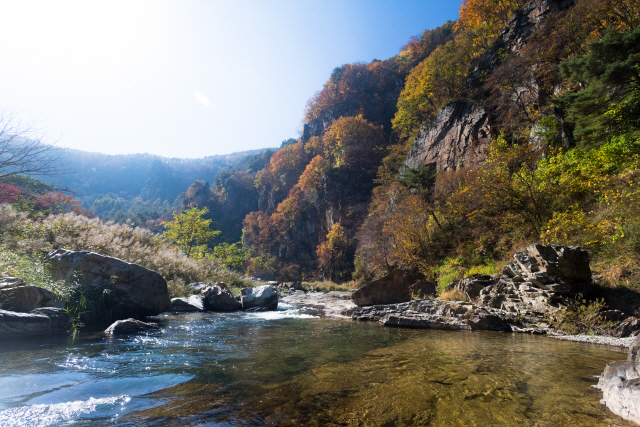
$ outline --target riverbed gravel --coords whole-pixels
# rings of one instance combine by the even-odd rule
[[[634,339],[633,337],[623,338],[618,338],[609,336],[589,335],[579,334],[581,335],[558,335],[548,334],[549,337],[557,339],[578,342],[598,344],[629,348]]]

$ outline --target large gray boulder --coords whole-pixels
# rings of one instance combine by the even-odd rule
[[[31,313],[25,313],[2,310],[0,310],[0,338],[22,338],[36,336],[49,336],[53,334],[65,333],[68,332],[70,325],[70,318],[68,314],[61,309],[49,308],[40,308]]]
[[[205,299],[201,296],[197,295],[193,295],[188,298],[175,298],[171,299],[171,306],[170,311],[175,312],[202,312],[206,311],[205,304]]]
[[[608,364],[600,378],[596,387],[603,392],[603,398],[600,402],[608,407],[611,411],[625,419],[636,424],[640,424],[640,335],[634,341],[629,349],[627,362],[615,362]]]
[[[119,320],[115,322],[106,329],[105,332],[108,335],[124,335],[137,333],[142,332],[154,332],[162,330],[157,324],[144,322],[136,319],[130,318],[123,320]]]
[[[51,320],[46,316],[38,314],[24,313],[0,310],[0,337],[25,337],[43,335],[47,335],[51,333]]]
[[[218,282],[214,285],[210,285],[202,289],[201,291],[205,298],[205,306],[208,310],[218,312],[227,312],[239,310],[242,308],[242,304],[235,298],[233,294],[224,282]]]
[[[0,307],[6,310],[20,312],[29,312],[37,308],[46,307],[64,308],[65,304],[63,300],[51,292],[45,289],[36,286],[28,285],[21,279],[8,277],[0,278]]]
[[[276,289],[270,285],[265,285],[252,288],[245,288],[241,290],[241,302],[243,311],[256,308],[269,311],[277,309],[278,299]]]
[[[375,280],[363,286],[353,293],[352,299],[356,305],[361,306],[384,304],[391,304],[411,301],[413,295],[431,295],[435,294],[436,285],[432,282],[421,281],[419,276],[410,271],[396,269],[380,279]]]
[[[119,259],[89,251],[78,251],[59,249],[48,254],[47,258],[51,264],[53,279],[75,280],[83,289],[98,292],[108,290],[111,295],[115,308],[96,314],[96,318],[103,320],[111,320],[124,319],[129,317],[140,318],[145,316],[156,315],[169,309],[171,302],[169,298],[166,281],[157,273],[141,266],[129,263]]]

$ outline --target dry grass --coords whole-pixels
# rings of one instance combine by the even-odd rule
[[[446,291],[441,293],[438,298],[439,299],[446,301],[467,301],[467,297],[466,296],[462,291],[456,290],[452,290],[450,291]]]
[[[317,281],[313,282],[304,282],[302,283],[304,287],[309,289],[313,288],[314,291],[350,291],[356,289],[356,282],[354,281],[347,282],[340,284],[330,281]]]
[[[44,253],[61,248],[77,250],[88,250],[111,256],[143,266],[159,273],[167,280],[171,294],[175,296],[185,296],[190,293],[185,284],[196,282],[225,282],[231,289],[251,286],[250,282],[242,279],[240,275],[229,270],[216,260],[189,258],[182,252],[172,247],[159,236],[155,235],[146,229],[77,215],[73,213],[54,215],[34,220],[28,219],[26,215],[14,211],[10,206],[0,205],[0,236],[3,240],[3,246],[12,251],[35,254]]]

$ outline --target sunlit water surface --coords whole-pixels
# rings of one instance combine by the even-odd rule
[[[363,324],[317,318],[314,313],[283,304],[276,313],[188,314],[164,315],[157,318],[163,328],[161,333],[113,339],[100,334],[26,342],[3,342],[0,351],[0,426],[96,425],[185,426],[251,426],[256,425],[309,426],[584,426],[627,425],[601,407],[599,394],[589,389],[607,362],[625,359],[625,351],[607,347],[559,341],[543,337],[489,332],[456,332],[384,328],[377,324]]]

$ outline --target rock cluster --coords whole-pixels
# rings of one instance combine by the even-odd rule
[[[350,315],[353,320],[362,321],[376,321],[388,326],[431,329],[460,330],[488,330],[512,332],[523,332],[544,333],[544,329],[534,328],[525,328],[520,319],[516,314],[497,309],[466,302],[434,300],[425,299],[396,304],[381,305],[364,307],[358,307],[343,311],[343,315]]]
[[[603,398],[600,402],[608,407],[611,411],[625,419],[640,425],[640,337],[636,337],[629,349],[627,362],[615,362],[608,364],[600,378],[596,388],[600,389],[603,393]]]
[[[42,288],[26,284],[22,279],[10,277],[0,278],[0,318],[0,338],[17,338],[65,333],[70,329],[71,323],[70,315],[64,309],[65,305],[63,301],[51,292]]]
[[[241,310],[263,311],[276,310],[278,303],[278,296],[275,288],[270,285],[265,285],[253,288],[246,288],[242,289],[240,298],[235,297],[231,291],[224,282],[218,282],[214,284],[206,283],[201,283],[189,285],[190,289],[198,289],[201,295],[193,295],[188,298],[173,298],[171,301],[171,306],[170,310],[176,312],[202,312],[206,311],[221,312],[229,312]]]
[[[588,252],[582,248],[535,244],[514,255],[514,260],[503,268],[503,275],[476,275],[448,284],[445,290],[459,290],[471,300],[476,300],[480,304],[509,312],[532,315],[540,315],[554,311],[561,307],[564,297],[578,293],[587,294],[591,289],[592,283]]]

